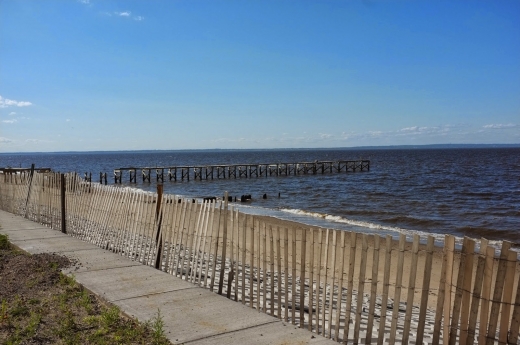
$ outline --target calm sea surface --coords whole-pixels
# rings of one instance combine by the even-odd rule
[[[109,183],[113,183],[113,169],[123,167],[134,167],[292,162],[307,162],[317,160],[338,160],[371,159],[371,172],[251,178],[164,183],[165,192],[189,197],[222,196],[226,190],[232,197],[250,193],[254,199],[249,203],[239,205],[245,212],[272,216],[325,227],[394,235],[404,232],[408,235],[415,233],[431,233],[439,237],[447,233],[458,237],[469,236],[475,238],[485,237],[492,240],[507,240],[520,244],[520,148],[488,148],[484,149],[447,149],[313,150],[163,151],[153,152],[103,152],[16,154],[0,154],[0,166],[29,167],[31,163],[63,172],[76,171],[82,175],[86,172],[92,172],[93,181],[99,181],[99,172],[107,172],[110,177]],[[155,191],[155,173],[152,174],[152,183],[129,184],[126,172],[123,185]],[[267,194],[267,199],[262,199],[262,194]]]

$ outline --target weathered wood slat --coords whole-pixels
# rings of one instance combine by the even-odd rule
[[[404,263],[404,256],[406,237],[403,233],[402,235],[401,233],[399,241],[399,248],[397,270],[397,274],[394,293],[394,303],[392,311],[392,320],[390,336],[389,343],[391,345],[395,344],[396,338],[397,326],[399,318],[399,307],[401,294]]]
[[[363,298],[365,281],[366,267],[368,246],[367,241],[367,234],[362,234],[362,242],[361,261],[359,269],[359,275],[357,296],[356,315],[355,325],[354,332],[354,339],[359,339],[359,335],[361,323],[361,319]]]
[[[496,333],[498,322],[499,314],[505,281],[505,277],[507,269],[507,261],[508,253],[511,247],[511,242],[504,241],[501,248],[500,259],[496,276],[495,287],[493,294],[491,309],[489,319],[486,342],[487,345],[492,345],[496,337]]]
[[[415,285],[417,269],[418,254],[419,248],[419,239],[420,239],[418,234],[414,234],[413,239],[410,273],[408,287],[407,301],[404,326],[402,342],[404,344],[408,344],[410,332],[410,326],[412,315],[412,311],[415,292]]]
[[[328,323],[329,327],[328,329],[328,333],[327,337],[330,338],[332,337],[332,324],[333,316],[334,294],[335,279],[336,261],[336,255],[337,237],[338,231],[334,230],[331,230],[332,234],[332,238],[331,267],[331,274],[329,286],[330,286],[329,293],[329,300]]]
[[[340,255],[341,255],[339,272],[338,293],[337,303],[336,310],[336,315],[334,335],[334,340],[339,342],[340,320],[342,307],[343,293],[344,271],[344,267],[346,252],[345,247],[346,235],[346,231],[341,231],[340,244]]]
[[[423,278],[423,283],[421,293],[421,299],[417,332],[416,344],[422,344],[423,342],[424,333],[426,317],[426,313],[428,306],[428,296],[430,289],[430,282],[432,267],[434,244],[434,236],[428,236],[426,251],[425,256],[426,254],[425,262]]]
[[[380,345],[384,344],[384,336],[386,327],[386,323],[388,300],[389,290],[390,282],[389,284],[390,275],[391,261],[392,243],[392,239],[390,235],[386,235],[385,254],[385,261],[383,283],[383,292],[381,302],[381,310],[380,325],[378,335],[378,339],[377,343]]]
[[[507,254],[506,274],[505,278],[503,295],[502,300],[501,314],[499,332],[499,343],[507,343],[508,339],[509,324],[510,320],[513,289],[514,280],[515,276],[515,269],[517,258],[517,251],[509,250]]]
[[[346,345],[348,341],[350,327],[352,308],[352,301],[354,281],[355,260],[356,256],[356,242],[357,238],[356,233],[352,232],[350,234],[349,270],[348,275],[348,283],[346,304],[345,315],[345,320],[343,342]]]

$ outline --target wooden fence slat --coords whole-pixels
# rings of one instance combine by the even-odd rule
[[[192,219],[197,213],[197,205],[193,203],[190,203],[189,211],[188,216],[188,224],[186,228],[186,233],[185,238],[186,240],[185,245],[182,251],[182,256],[181,273],[181,277],[188,281],[189,269],[189,263],[191,258],[189,257],[191,253],[191,246],[190,242],[192,239],[192,233],[193,223]]]
[[[173,243],[174,250],[172,254],[173,255],[172,262],[172,274],[176,276],[178,275],[178,261],[180,256],[181,246],[180,242],[184,225],[185,217],[187,209],[187,203],[185,199],[181,199],[181,206],[177,205],[178,209],[177,222]]]
[[[309,229],[311,241],[310,243],[309,270],[309,313],[308,326],[308,330],[312,332],[313,330],[313,320],[314,312],[313,314],[314,304],[314,259],[315,231],[312,227]]]
[[[470,315],[468,324],[468,328],[466,341],[465,345],[470,345],[474,344],[476,327],[477,322],[479,305],[481,296],[482,285],[484,273],[485,265],[485,256],[478,256],[477,268],[476,271],[472,298],[470,310]]]
[[[292,266],[291,289],[291,318],[292,324],[296,324],[296,319],[295,315],[296,307],[296,269],[297,265],[296,252],[296,228],[292,226],[292,247],[291,251],[292,257]]]
[[[413,237],[412,252],[410,272],[408,287],[407,301],[403,334],[402,344],[408,344],[410,332],[410,327],[412,315],[412,311],[415,293],[415,285],[417,269],[418,254],[419,248],[419,242],[420,238],[418,234],[414,234]]]
[[[218,288],[217,294],[222,295],[225,271],[226,267],[226,254],[227,246],[228,228],[227,223],[228,225],[228,200],[229,200],[227,191],[225,193],[224,207],[223,214],[222,239],[222,252],[221,257],[220,270]],[[220,226],[219,228],[219,234],[220,232]]]
[[[357,296],[356,315],[355,325],[354,332],[354,338],[355,340],[359,339],[359,335],[361,323],[361,317],[363,305],[363,301],[364,289],[366,270],[366,266],[368,247],[367,239],[368,235],[366,234],[362,234],[362,241],[361,262],[359,268],[359,276]]]
[[[254,298],[254,258],[255,248],[254,227],[254,217],[251,217],[250,236],[250,266],[249,270],[250,282],[249,292],[250,300],[249,305],[252,309],[253,308]]]
[[[507,241],[503,241],[500,256],[500,260],[498,265],[498,269],[496,277],[495,288],[493,294],[491,309],[489,319],[487,334],[486,345],[492,345],[496,339],[496,334],[499,314],[503,292],[504,285],[507,268],[507,258],[511,245],[511,243]]]
[[[466,343],[468,328],[468,324],[470,307],[471,289],[472,277],[474,265],[474,255],[475,241],[472,241],[472,246],[471,250],[466,259],[464,281],[462,291],[462,303],[461,307],[460,330],[460,336],[459,343],[464,344]]]
[[[241,285],[241,298],[242,304],[246,304],[246,291],[245,287],[246,283],[246,267],[247,269],[246,260],[246,255],[247,233],[247,219],[246,214],[243,215],[242,236],[242,244],[241,248],[242,252],[242,259],[241,280],[242,284]],[[250,265],[250,269],[251,271],[251,267]],[[252,293],[252,291],[249,292]]]
[[[203,227],[205,220],[207,203],[203,202],[197,205],[200,207],[199,214],[199,219],[195,228],[194,235],[193,246],[192,259],[192,263],[190,273],[190,283],[196,283],[197,272],[198,268],[199,254],[202,236]]]
[[[452,288],[453,275],[454,253],[455,237],[448,235],[445,239],[445,246],[446,266],[444,278],[444,288],[442,291],[444,298],[444,304],[442,308],[444,312],[443,321],[443,343],[448,345],[449,339],[451,312]],[[437,334],[434,330],[434,344]],[[441,294],[441,290],[439,288],[439,298]]]
[[[277,227],[276,234],[276,247],[277,269],[277,316],[280,320],[282,317],[282,309],[281,311],[282,303],[281,297],[282,293],[282,281],[281,256],[281,252],[280,227]]]
[[[424,332],[426,320],[426,314],[428,307],[428,295],[430,291],[430,284],[432,267],[434,244],[435,240],[433,236],[428,236],[425,256],[426,254],[425,262],[421,298],[419,317],[417,332],[416,344],[422,344],[423,342]]]
[[[348,283],[346,304],[345,315],[345,322],[343,336],[343,343],[347,344],[349,334],[351,318],[352,306],[352,301],[354,281],[354,275],[356,252],[356,246],[357,236],[355,232],[350,232],[350,241],[349,264]]]
[[[457,334],[460,327],[459,322],[462,306],[462,297],[465,284],[466,276],[466,263],[469,259],[469,258],[473,253],[474,246],[474,242],[470,239],[468,237],[464,237],[462,249],[460,256],[458,273],[455,297],[454,298],[453,309],[451,317],[451,323],[449,339],[449,344],[454,345],[457,340]]]
[[[139,193],[136,199],[134,207],[134,211],[132,221],[133,219],[133,224],[131,230],[131,235],[130,252],[128,256],[131,260],[137,260],[139,259],[137,255],[138,251],[138,242],[139,238],[138,231],[138,222],[143,202],[144,197],[144,193]]]
[[[207,207],[206,221],[205,222],[203,231],[201,247],[200,268],[198,274],[198,285],[204,285],[202,280],[203,278],[205,283],[207,280],[207,276],[203,273],[205,267],[206,269],[209,265],[209,256],[206,260],[206,246],[209,237],[208,232],[208,227],[210,223],[210,218],[212,218],[215,203],[209,200]]]
[[[378,274],[379,262],[379,254],[380,240],[379,236],[372,236],[374,245],[373,251],[372,266],[371,288],[370,293],[370,298],[368,315],[366,336],[365,340],[365,344],[372,344],[372,333],[374,318],[375,307],[377,295]]]
[[[307,242],[306,238],[307,234],[307,229],[303,228],[301,230],[302,234],[301,238],[300,259],[300,306],[299,311],[300,319],[300,323],[299,327],[304,329],[305,311],[304,313],[305,299],[305,290],[306,268],[306,250]]]
[[[131,209],[135,199],[137,196],[137,192],[128,192],[125,203],[126,205],[124,213],[120,221],[118,234],[116,235],[114,245],[114,253],[124,255],[128,252],[129,248],[128,244],[130,240],[130,231],[126,230],[131,226]]]
[[[197,217],[197,222],[190,227],[188,231],[188,256],[186,264],[189,266],[186,270],[186,281],[192,282],[193,273],[195,261],[195,249],[197,241],[197,235],[204,212],[204,205],[195,202],[194,204],[195,210],[195,214],[199,213]]]
[[[167,219],[167,236],[165,240],[167,243],[167,250],[166,254],[165,263],[166,272],[171,274],[172,269],[171,264],[171,257],[174,250],[173,240],[175,231],[175,223],[177,212],[177,208],[178,202],[177,204],[176,199],[173,195],[168,199],[169,205],[169,215]],[[131,212],[129,216],[130,218]]]
[[[215,277],[214,271],[209,270],[212,269],[215,258],[211,256],[213,252],[215,233],[215,211],[217,207],[217,202],[214,202],[211,211],[211,216],[208,230],[210,235],[208,239],[209,247],[207,253],[208,261],[207,259],[206,269],[204,275],[205,277],[203,286],[206,287],[208,283],[208,278],[211,285],[213,275]],[[220,211],[220,203],[218,207]]]
[[[255,224],[257,225],[258,232],[258,240],[257,244],[258,248],[257,261],[257,300],[256,305],[257,311],[261,311],[260,310],[261,292],[260,287],[262,277],[261,274],[261,231],[260,222],[256,220]]]
[[[212,249],[211,247],[212,253],[211,274],[210,285],[210,289],[212,292],[214,291],[216,275],[217,275],[217,269],[216,265],[218,260],[218,252],[221,224],[222,216],[224,204],[220,201],[219,208],[217,227],[212,233]]]
[[[262,310],[264,313],[268,313],[267,308],[267,287],[268,283],[267,268],[267,244],[266,237],[267,228],[265,222],[261,222],[262,238],[262,293],[263,297],[262,304]]]
[[[332,230],[332,237],[333,244],[332,242],[331,265],[332,263],[331,270],[331,277],[329,287],[330,287],[329,298],[328,326],[328,338],[332,338],[332,320],[333,314],[334,296],[335,276],[336,254],[337,238],[338,230]]]
[[[288,308],[289,304],[288,297],[288,269],[289,271],[288,264],[288,229],[286,226],[284,229],[284,321],[288,323]]]
[[[275,276],[274,269],[274,242],[272,226],[270,224],[269,227],[269,233],[270,253],[269,257],[270,269],[270,313],[273,317],[274,315],[275,299],[275,291],[274,280]]]
[[[480,318],[479,322],[480,324],[478,344],[480,345],[484,345],[486,341],[486,334],[487,330],[486,326],[488,323],[489,311],[491,292],[492,281],[493,267],[493,261],[495,252],[494,248],[488,246],[488,240],[483,238],[481,240],[480,253],[485,255],[485,264],[483,280],[482,293],[480,312]]]
[[[509,250],[507,254],[507,264],[505,281],[503,294],[502,301],[502,308],[500,321],[499,336],[499,343],[503,344],[507,343],[509,322],[511,314],[511,308],[513,288],[514,281],[515,275],[515,269],[517,258],[517,252]]]
[[[325,229],[325,241],[324,243],[325,247],[324,260],[325,258],[324,266],[324,270],[323,291],[322,295],[323,299],[323,305],[321,319],[322,323],[323,333],[322,333],[326,338],[327,332],[326,316],[327,286],[328,275],[329,261],[329,251],[330,241],[329,239],[330,229]],[[330,324],[329,327],[330,329]]]
[[[390,283],[389,282],[390,276],[392,244],[392,237],[389,235],[386,236],[385,253],[385,261],[383,283],[383,292],[381,302],[381,313],[379,330],[378,335],[378,345],[384,344],[384,338],[386,326],[387,309],[388,305],[388,299]]]
[[[239,211],[240,210],[236,209],[236,214],[234,230],[233,241],[235,247],[233,263],[233,272],[232,279],[234,282],[235,301],[238,301],[239,291],[239,281],[240,259],[240,249],[241,251],[240,242]]]
[[[324,234],[323,233],[323,229],[318,229],[318,258],[317,271],[316,294],[316,311],[315,315],[316,323],[316,333],[319,334],[324,334],[323,324],[321,324],[322,328],[320,333],[320,313],[321,309],[320,304],[320,296],[322,296],[321,291],[321,274],[322,260],[323,238]]]
[[[343,294],[344,270],[345,257],[346,253],[345,248],[346,232],[341,230],[340,244],[340,248],[341,248],[340,252],[341,256],[340,263],[339,273],[338,294],[336,310],[336,316],[334,334],[334,340],[339,342],[340,319],[341,315]]]
[[[510,333],[508,341],[509,341],[509,344],[517,344],[519,339],[520,321],[520,274],[518,277],[516,296],[515,299],[515,304],[512,317],[511,320]]]
[[[406,237],[403,233],[402,235],[401,233],[399,241],[399,250],[398,257],[397,274],[394,293],[394,303],[392,311],[392,320],[390,336],[389,344],[391,345],[395,344],[397,327],[399,316],[400,297],[401,295],[402,283],[404,260],[404,256]]]
[[[150,195],[150,201],[147,206],[146,227],[146,234],[145,236],[146,240],[145,255],[144,260],[145,258],[146,265],[153,265],[152,261],[153,253],[155,245],[155,239],[154,235],[156,214],[155,209],[155,205],[157,201],[157,196],[155,193]]]
[[[232,288],[232,284],[234,275],[234,235],[235,224],[234,217],[234,210],[232,204],[229,208],[229,212],[230,224],[231,231],[228,230],[228,240],[224,244],[225,246],[229,246],[229,270],[227,276],[226,298],[231,299]],[[224,266],[227,258],[223,255],[222,262]]]

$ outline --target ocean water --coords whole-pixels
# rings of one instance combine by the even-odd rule
[[[401,233],[433,234],[440,239],[445,234],[477,238],[484,237],[494,241],[507,240],[520,245],[520,148],[503,148],[437,149],[422,148],[418,149],[341,149],[163,151],[0,154],[0,167],[30,167],[31,163],[63,172],[75,171],[79,173],[91,172],[93,182],[99,182],[99,172],[108,172],[110,185],[114,183],[113,170],[122,167],[141,167],[292,162],[307,162],[317,160],[347,160],[370,159],[370,172],[342,173],[291,176],[248,178],[182,182],[164,181],[164,192],[194,198],[209,196],[222,196],[226,190],[230,196],[252,195],[251,202],[234,204],[245,212],[273,216],[312,225],[397,236]],[[129,184],[129,177],[126,171],[122,186],[156,191],[154,171],[150,183],[138,180],[138,184]],[[261,197],[267,193],[267,200]]]

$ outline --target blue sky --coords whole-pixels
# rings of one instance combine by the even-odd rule
[[[341,147],[384,145],[455,143],[520,143],[520,1],[201,1],[1,0],[0,8],[0,152],[169,149]]]

